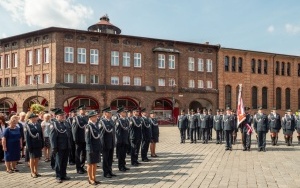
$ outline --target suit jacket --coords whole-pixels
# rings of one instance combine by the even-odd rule
[[[114,131],[114,126],[113,121],[105,118],[104,118],[100,120],[100,124],[99,124],[101,136],[100,134],[100,137],[103,150],[109,150],[114,148],[114,136],[115,138]]]
[[[58,121],[54,121],[50,126],[50,135],[49,135],[51,146],[52,148],[58,150],[56,151],[63,150],[67,150],[71,148],[70,144],[70,140],[69,138],[71,135],[71,131],[69,123],[66,121],[61,121],[63,122]]]
[[[100,133],[99,125],[96,122],[95,124],[92,122],[88,122],[87,126],[85,128],[85,134],[86,150],[91,153],[96,152],[100,152],[102,148],[101,144]]]
[[[178,120],[177,124],[178,128],[187,129],[188,127],[188,119],[186,115],[180,115],[178,116]]]
[[[256,132],[268,132],[269,129],[268,124],[268,119],[266,115],[262,113],[262,114],[257,113],[257,115],[256,113],[253,119],[254,128]]]

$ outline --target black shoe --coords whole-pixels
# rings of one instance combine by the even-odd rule
[[[191,145],[193,142],[194,141],[191,141]]]
[[[113,177],[109,174],[104,175],[105,178],[111,178]]]
[[[62,180],[70,180],[71,178],[67,176],[66,175],[63,179],[62,177]]]
[[[102,182],[98,181],[95,181],[96,184],[100,184]]]
[[[230,147],[229,150],[232,151],[232,147]]]
[[[112,176],[113,177],[114,176],[118,176],[116,174],[112,173],[109,174]]]
[[[136,163],[137,163],[138,165],[143,164],[137,161]]]
[[[132,166],[140,166],[136,163],[133,163]]]
[[[229,150],[229,148],[225,148],[225,151]]]
[[[124,168],[126,170],[130,170],[130,168],[127,168],[125,165]]]
[[[80,174],[84,174],[84,171],[80,169],[81,170],[77,170],[77,173]]]
[[[142,159],[143,162],[149,162],[149,160],[147,159]]]
[[[70,164],[71,166],[76,164],[73,162],[69,162],[69,166]]]
[[[248,149],[244,148],[243,151],[246,151]]]
[[[82,170],[85,174],[87,171],[88,170],[85,170],[82,166]]]
[[[120,168],[119,171],[124,172],[126,172],[126,169],[124,168]]]

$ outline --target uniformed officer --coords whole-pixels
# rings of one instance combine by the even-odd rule
[[[94,185],[96,185],[100,183],[100,182],[96,180],[96,173],[97,165],[100,161],[100,153],[102,148],[101,146],[100,135],[100,131],[99,126],[97,122],[97,117],[98,113],[94,110],[89,112],[87,116],[89,117],[88,123],[85,128],[85,136],[87,159],[87,168],[88,180],[89,184]]]
[[[285,135],[284,134],[287,144],[287,146],[291,146],[292,143],[292,139],[293,133],[295,129],[295,119],[290,109],[289,108],[286,112],[285,116],[282,119],[282,128],[284,129]]]
[[[82,174],[86,172],[86,171],[84,168],[84,166],[86,158],[86,154],[85,131],[85,126],[88,122],[88,118],[85,114],[85,109],[86,111],[85,105],[81,105],[79,106],[78,106],[77,110],[79,110],[79,114],[73,118],[72,127],[72,133],[75,144],[75,155],[76,169],[78,174]]]
[[[208,110],[209,120],[209,127],[208,136],[208,140],[212,140],[212,136],[213,122],[213,117],[214,117],[212,113],[212,110],[210,109]]]
[[[142,134],[141,151],[141,157],[143,162],[149,162],[150,160],[149,158],[148,160],[147,154],[149,149],[149,145],[151,140],[152,134],[150,122],[147,116],[146,109],[147,108],[143,108],[141,111],[142,130]]]
[[[129,127],[130,135],[131,153],[131,165],[136,166],[137,166],[141,163],[139,161],[138,163],[139,148],[140,150],[142,135],[142,122],[139,116],[139,110],[138,108],[134,108],[133,110],[132,108],[133,114],[133,115],[130,119],[130,129]]]
[[[129,129],[129,122],[127,118],[126,119],[127,112],[124,107],[120,107],[117,111],[118,115],[119,113],[119,117],[116,121],[116,139],[117,141],[116,150],[118,153],[118,166],[119,170],[124,172],[130,169],[125,166],[126,164],[126,160],[125,162],[126,156],[126,151],[128,147],[129,143],[128,141]]]
[[[197,129],[199,119],[195,113],[193,109],[190,110],[191,114],[188,118],[189,122],[190,133],[191,143],[196,143],[196,127]]]
[[[232,138],[231,137],[232,141],[232,144],[235,145],[237,137],[238,128],[237,127],[237,115],[235,110],[231,110],[231,113],[234,119],[233,127]]]
[[[180,133],[181,141],[180,143],[185,143],[185,133],[188,126],[188,119],[186,115],[185,116],[185,111],[183,110],[181,110],[181,115],[178,116],[178,120],[177,125],[179,129]]]
[[[216,144],[220,144],[222,142],[221,138],[222,126],[222,121],[223,117],[220,115],[220,111],[218,108],[216,112],[217,113],[213,118],[213,127],[216,132]]]
[[[269,129],[268,124],[268,120],[267,116],[263,113],[262,108],[263,107],[258,107],[258,113],[255,114],[253,122],[254,122],[254,128],[257,135],[258,141],[258,151],[266,151],[266,135]]]
[[[50,113],[51,117],[50,121],[53,125],[53,122],[56,122],[57,120],[55,114],[56,111],[60,109],[61,108],[52,108],[51,110],[50,108]],[[51,156],[51,164],[50,162],[52,170],[55,170],[55,156],[52,151]]]
[[[128,143],[129,143],[127,147],[127,149],[126,152],[127,150],[127,155],[131,155],[131,151],[130,136],[130,129],[128,129]],[[132,117],[132,109],[128,109],[127,113],[127,117],[125,118],[129,121],[127,122],[130,122],[130,118]]]
[[[274,107],[271,112],[268,116],[268,123],[269,125],[272,144],[273,146],[276,145],[277,145],[278,137],[278,132],[280,131],[281,127],[281,119],[279,114],[277,113],[276,112],[276,108]]]
[[[300,109],[298,109],[298,112],[296,116],[295,114],[295,122],[296,126],[295,124],[296,127],[295,128],[297,132],[298,136],[297,134],[298,143],[300,146]]]
[[[68,180],[71,178],[67,176],[66,171],[67,165],[68,163],[69,151],[71,148],[70,138],[71,136],[70,124],[66,121],[65,120],[65,113],[62,109],[57,109],[55,112],[56,117],[57,121],[52,121],[51,125],[50,126],[50,139],[53,155],[54,153],[55,159],[55,166],[56,178],[58,183],[62,183],[63,180]]]
[[[224,141],[224,137],[225,133],[224,129],[222,127],[221,136],[221,141]],[[220,116],[222,120],[223,120],[224,113],[224,109],[220,109]],[[222,126],[223,124],[223,123],[222,121]]]
[[[203,114],[200,115],[199,124],[202,130],[202,134],[203,144],[207,144],[208,142],[209,126],[210,117],[207,113],[207,109],[203,109]]]
[[[223,115],[223,121],[222,119],[223,125],[222,129],[224,130],[224,135],[226,143],[225,148],[225,150],[232,150],[232,134],[234,127],[234,118],[232,114],[231,113],[231,109],[232,108],[228,107],[226,109],[226,113],[227,114]]]
[[[67,121],[70,126],[71,132],[71,136],[69,137],[70,141],[71,149],[70,147],[69,154],[69,165],[74,165],[75,163],[75,143],[73,139],[72,130],[72,124],[73,120],[76,115],[76,111],[75,109],[71,109],[69,113],[69,116],[66,121]]]
[[[248,107],[244,107],[245,112],[246,116],[244,121],[239,125],[239,127],[241,131],[242,137],[243,151],[250,151],[251,143],[251,139],[252,129],[251,125],[253,121],[253,117],[252,116],[249,112],[250,108]]]
[[[190,127],[189,124],[186,130],[186,136],[187,134],[186,138],[189,139],[190,139]],[[189,109],[187,115],[188,121],[191,114],[190,110]]]
[[[202,139],[203,131],[201,125],[200,127],[200,123],[199,120],[200,122],[201,111],[198,107],[197,109],[197,113],[194,115],[196,116],[198,120],[196,128],[197,140],[201,140]],[[195,139],[196,141],[196,136]]]
[[[150,115],[149,119],[151,127],[152,134],[151,135],[151,141],[150,145],[151,157],[158,157],[158,155],[156,153],[156,143],[160,142],[159,141],[159,127],[158,122],[155,116],[156,114],[155,115],[154,111],[150,111]]]
[[[114,141],[114,136],[115,138],[114,131],[114,124],[112,120],[111,119],[111,108],[109,107],[102,110],[103,114],[104,112],[104,117],[100,120],[99,124],[101,136],[100,136],[102,147],[103,165],[102,163],[103,171],[103,176],[107,178],[112,178],[112,176],[116,176],[116,175],[112,173],[112,169]]]

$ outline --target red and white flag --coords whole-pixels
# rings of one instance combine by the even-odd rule
[[[237,115],[237,126],[241,125],[239,124],[241,123],[246,119],[246,115],[245,113],[243,101],[241,95],[242,88],[242,84],[239,84],[239,89],[238,100]]]

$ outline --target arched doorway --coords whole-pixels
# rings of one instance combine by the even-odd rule
[[[7,114],[7,115],[11,113],[13,111],[17,112],[15,111],[17,111],[17,107],[16,103],[13,99],[9,98],[3,98],[1,99],[0,100],[0,112],[3,113]]]
[[[175,123],[179,114],[179,106],[177,101],[176,100],[172,101],[172,99],[164,98],[159,98],[154,101],[152,109],[155,113],[158,120],[162,123]]]
[[[44,106],[45,106],[45,111],[49,111],[49,107],[48,100],[43,97],[39,96],[38,97],[34,96],[30,97],[24,101],[23,106],[23,111],[26,112],[30,111],[30,106],[33,104],[40,104]]]
[[[136,100],[132,98],[128,97],[119,97],[113,100],[112,101],[110,105],[111,108],[113,112],[116,111],[118,106],[124,106],[126,110],[127,109],[132,109],[138,107],[139,107],[139,101]]]
[[[204,108],[208,109],[208,110],[213,108],[213,106],[211,102],[205,99],[195,99],[197,100],[193,100],[189,105],[189,110],[194,109],[192,110],[197,111],[197,109],[201,109],[200,110]]]
[[[74,96],[69,98],[64,101],[64,110],[67,114],[72,108],[76,109],[78,106],[82,105],[85,105],[87,110],[98,110],[100,106],[97,100],[89,96]]]

